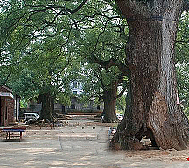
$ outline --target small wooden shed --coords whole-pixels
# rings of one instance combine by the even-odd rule
[[[9,124],[14,122],[15,120],[14,121],[15,105],[15,101],[14,97],[12,93],[12,90],[6,86],[0,86],[0,126],[8,126]]]

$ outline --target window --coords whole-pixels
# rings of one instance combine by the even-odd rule
[[[75,80],[73,83],[73,88],[77,88],[77,82]]]
[[[73,94],[77,94],[77,91],[73,91]]]

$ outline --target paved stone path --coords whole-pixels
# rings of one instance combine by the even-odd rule
[[[189,162],[185,161],[170,161],[166,162],[158,159],[159,158],[152,159],[136,157],[127,157],[125,151],[110,151],[108,148],[108,136],[107,138],[108,127],[91,125],[93,126],[78,125],[80,126],[74,126],[73,121],[69,126],[59,127],[52,130],[50,129],[37,129],[27,130],[21,142],[12,141],[5,142],[1,137],[0,146],[0,168],[67,168],[132,168],[189,168]]]

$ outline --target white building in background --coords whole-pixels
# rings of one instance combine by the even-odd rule
[[[91,99],[87,104],[87,105],[82,103],[79,101],[79,97],[83,92],[82,87],[82,83],[80,82],[75,81],[70,85],[73,95],[73,96],[71,100],[71,106],[64,106],[63,104],[55,103],[54,106],[54,111],[57,112],[67,113],[78,112],[98,112],[96,111],[102,112],[103,110],[103,106],[101,105],[97,105],[94,103],[94,99]],[[42,105],[43,104],[37,104],[36,102],[32,101],[28,104],[28,108],[26,109],[22,109],[26,112],[34,112],[40,114],[41,109]]]
[[[82,88],[82,84],[80,82],[74,81],[71,85],[71,89],[73,93],[73,94],[78,95],[82,94],[83,92]]]
[[[87,105],[80,102],[79,100],[79,96],[83,93],[82,84],[81,82],[75,81],[71,84],[71,89],[73,94],[75,95],[71,100],[71,106],[67,107],[66,106],[66,110],[69,112],[74,111],[83,111],[90,112],[97,111],[101,111],[103,110],[103,106],[101,105],[95,105],[94,100],[94,99],[89,100],[89,103],[88,101]]]

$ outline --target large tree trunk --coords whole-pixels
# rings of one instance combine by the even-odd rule
[[[104,122],[106,122],[111,123],[116,121],[115,104],[116,106],[117,86],[115,81],[111,86],[111,88],[105,89],[103,93],[104,108],[103,113],[105,114],[104,117]]]
[[[40,115],[41,120],[42,119],[46,119],[44,120],[48,119],[49,121],[53,121],[54,104],[54,100],[50,94],[48,93],[44,93],[39,95],[40,102],[42,102],[42,107]]]
[[[119,143],[122,148],[127,149],[139,149],[143,147],[137,147],[143,136],[149,136],[153,144],[164,149],[174,148],[178,150],[186,149],[188,140],[188,134],[189,126],[187,117],[185,116],[177,102],[178,95],[175,71],[174,62],[174,46],[176,35],[179,16],[182,10],[183,2],[182,0],[157,0],[147,1],[147,3],[141,2],[134,0],[117,0],[117,3],[121,10],[122,14],[126,17],[129,27],[129,40],[126,51],[127,59],[131,73],[130,80],[131,87],[130,88],[131,97],[129,106],[126,111],[124,118],[118,128],[117,132],[112,140],[112,144]]]

